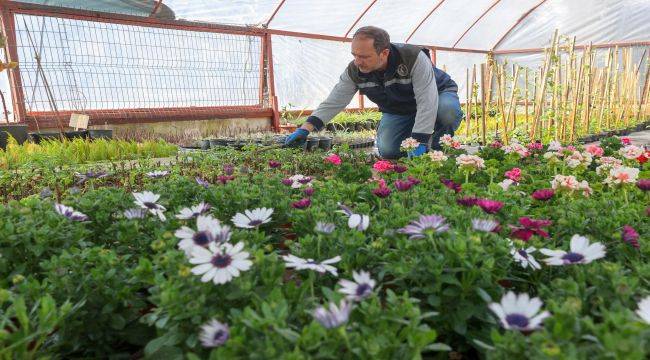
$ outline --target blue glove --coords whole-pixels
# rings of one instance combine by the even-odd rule
[[[295,146],[297,147],[303,145],[307,138],[310,132],[305,129],[299,128],[296,130],[286,138],[285,142],[285,146]]]
[[[419,146],[410,152],[411,157],[421,156],[427,152],[427,148],[426,145],[421,143]]]

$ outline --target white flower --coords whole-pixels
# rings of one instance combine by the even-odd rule
[[[199,338],[203,346],[208,348],[222,346],[229,338],[229,327],[215,319],[213,319],[201,327],[201,332]]]
[[[71,207],[62,204],[56,203],[55,205],[55,209],[57,213],[68,218],[69,219],[75,221],[84,221],[88,220],[88,216],[82,213],[75,210]]]
[[[345,300],[341,300],[339,307],[333,302],[329,302],[329,308],[321,307],[317,308],[312,314],[315,319],[324,327],[330,329],[338,327],[344,324],[348,321],[350,313],[352,309],[352,304]]]
[[[486,219],[481,219],[475,218],[471,220],[473,230],[487,232],[491,232],[498,228],[499,226],[499,222],[494,220]]]
[[[460,154],[456,159],[456,162],[459,167],[471,169],[473,170],[485,168],[484,160],[480,157],[475,155]]]
[[[348,219],[348,224],[349,228],[358,230],[359,231],[365,231],[369,226],[369,217],[368,215],[356,214],[352,214]]]
[[[579,182],[573,175],[566,176],[558,174],[554,178],[550,183],[553,190],[565,190],[571,192],[578,191],[582,191],[584,196],[588,196],[593,192],[586,180]]]
[[[521,158],[525,158],[526,157],[530,154],[527,148],[519,143],[513,142],[512,144],[508,145],[507,145],[502,148],[506,154],[515,152],[515,153],[519,154]]]
[[[563,154],[559,152],[556,152],[550,151],[543,154],[543,158],[550,162],[559,162],[559,158],[563,156]]]
[[[406,150],[410,150],[414,149],[418,147],[420,143],[415,139],[411,137],[409,137],[402,141],[400,147],[406,149]]]
[[[301,174],[297,174],[290,177],[289,178],[292,182],[291,187],[295,189],[302,187],[304,185],[311,186],[311,182],[312,178],[309,176],[305,176]]]
[[[550,142],[547,149],[549,150],[547,151],[560,151],[562,150],[562,146],[560,142],[556,140],[554,140]]]
[[[447,160],[449,158],[441,151],[436,151],[438,150],[428,153],[428,155],[433,162],[443,162]]]
[[[271,221],[271,216],[274,210],[271,208],[257,208],[253,210],[245,210],[245,214],[239,213],[232,217],[231,221],[235,224],[234,225],[240,228],[254,228]]]
[[[359,272],[353,271],[353,277],[354,281],[343,279],[339,280],[339,285],[341,285],[340,293],[346,294],[347,298],[351,300],[355,300],[359,301],[371,295],[375,285],[375,280],[373,280],[368,272],[362,271]]]
[[[573,151],[573,153],[564,158],[566,162],[568,167],[575,168],[582,165],[586,167],[590,165],[592,161],[592,155],[587,152],[582,153],[578,151]]]
[[[453,138],[452,136],[448,134],[444,134],[440,139],[439,142],[442,146],[443,145],[451,147],[453,144],[454,139]]]
[[[547,265],[552,265],[556,266],[574,264],[587,264],[597,259],[604,257],[606,253],[604,244],[597,242],[590,245],[587,238],[576,234],[571,238],[570,245],[570,251],[568,252],[561,250],[540,249],[540,252],[550,257],[543,260]]]
[[[128,209],[123,212],[123,216],[127,219],[133,220],[134,219],[140,219],[144,218],[147,212],[147,210],[142,208],[131,208],[133,209]]]
[[[650,324],[650,296],[648,296],[640,301],[638,304],[638,309],[636,312],[641,319],[643,319],[646,323]]]
[[[314,230],[325,234],[331,234],[335,229],[335,224],[323,222],[317,222],[317,223]]]
[[[166,170],[162,170],[164,171],[155,171],[146,173],[146,175],[152,178],[156,178],[168,176],[170,172]]]
[[[514,258],[514,260],[520,264],[523,268],[527,268],[529,266],[536,270],[542,269],[540,265],[532,255],[537,249],[531,246],[526,249],[521,249],[511,248],[511,254]]]
[[[178,245],[179,248],[184,251],[189,256],[193,247],[197,246],[202,247],[207,247],[210,243],[215,241],[217,235],[222,233],[222,227],[219,220],[209,216],[203,216],[201,215],[197,217],[197,232],[186,226],[182,227],[175,232],[175,236],[181,239]],[[218,242],[228,242],[230,236],[229,227],[225,226],[227,233],[228,240]]]
[[[621,166],[614,168],[610,169],[609,175],[603,182],[610,185],[626,184],[634,184],[637,180],[639,173],[639,169],[629,167]]]
[[[628,145],[623,148],[619,149],[619,153],[625,158],[630,160],[634,160],[638,158],[640,156],[644,154],[644,149],[640,147],[633,145]]]
[[[202,202],[197,205],[190,208],[183,208],[176,216],[177,219],[183,219],[185,220],[194,218],[205,213],[211,209],[211,205]]]
[[[200,281],[205,282],[212,280],[214,284],[224,284],[239,276],[241,271],[249,270],[253,263],[248,259],[249,253],[242,250],[244,246],[242,241],[233,246],[229,243],[218,244],[214,242],[210,242],[208,249],[196,246],[192,248],[190,263],[199,265],[191,269],[193,274],[202,276]]]
[[[531,331],[540,327],[543,320],[551,314],[547,311],[539,312],[543,304],[539,298],[531,298],[525,293],[518,295],[513,292],[509,292],[501,299],[500,303],[492,303],[487,306],[497,315],[502,325],[506,329],[524,331]]]
[[[288,268],[294,268],[297,270],[311,270],[316,271],[320,273],[330,272],[333,276],[338,276],[337,270],[334,266],[330,265],[339,262],[341,259],[340,255],[335,257],[321,262],[317,262],[312,259],[304,259],[290,254],[282,257],[285,262],[285,266]]]
[[[502,191],[507,191],[511,185],[515,183],[516,182],[510,179],[504,179],[504,180],[496,184],[498,185],[504,190]]]
[[[141,193],[132,193],[135,199],[134,203],[144,209],[148,210],[150,213],[159,217],[161,221],[165,221],[166,219],[164,212],[166,209],[165,207],[156,203],[161,196],[148,191],[145,191]]]

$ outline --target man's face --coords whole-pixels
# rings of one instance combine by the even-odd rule
[[[389,52],[389,49],[384,49],[378,54],[374,47],[374,40],[372,39],[361,37],[357,37],[352,40],[351,48],[351,52],[354,58],[354,63],[362,73],[367,73],[378,70],[385,70],[387,64],[387,60]]]

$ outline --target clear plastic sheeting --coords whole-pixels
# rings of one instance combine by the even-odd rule
[[[145,17],[151,14],[155,6],[156,0],[22,0],[19,2],[59,7],[105,12]],[[161,4],[157,11],[157,17],[168,19],[174,19],[174,14],[167,5]]]
[[[164,4],[173,9],[177,19],[193,21],[227,24],[260,26],[266,22],[279,4],[281,0],[163,0]]]
[[[480,75],[480,64],[486,62],[487,55],[474,53],[462,53],[438,50],[436,53],[436,66],[441,69],[445,70],[459,86],[458,94],[461,102],[465,102],[467,95],[467,72],[468,68],[471,82],[472,69],[475,65],[477,69],[477,80]]]
[[[328,41],[281,36],[274,36],[272,44],[276,91],[280,107],[293,110],[314,109],[326,98],[351,60],[350,49],[350,43],[346,42]],[[358,96],[354,96],[347,108],[359,108]]]

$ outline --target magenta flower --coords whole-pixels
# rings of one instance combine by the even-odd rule
[[[315,190],[310,186],[311,187],[306,187],[303,191],[304,195],[308,197],[311,197],[313,194]]]
[[[408,170],[408,167],[399,164],[395,164],[393,167],[393,170],[397,173],[402,173]]]
[[[385,198],[389,196],[390,195],[392,191],[388,187],[384,186],[380,186],[372,190],[372,193],[376,196],[381,198]]]
[[[304,198],[300,200],[292,203],[291,206],[294,208],[299,209],[303,209],[308,208],[311,204],[311,200],[308,198]]]
[[[467,207],[471,207],[476,205],[479,199],[475,197],[464,197],[456,200],[457,204],[463,206]]]
[[[534,235],[537,235],[546,238],[550,235],[545,231],[540,228],[545,227],[552,225],[552,220],[537,220],[526,217],[522,217],[518,219],[521,227],[517,227],[510,225],[511,229],[511,236],[522,240],[526,242]]]
[[[282,178],[282,184],[286,185],[287,186],[291,186],[293,184],[293,180],[288,178],[284,178],[283,180]]]
[[[394,183],[395,188],[399,191],[406,191],[410,190],[413,185],[414,184],[409,181],[396,180]]]
[[[650,179],[639,179],[636,184],[636,185],[639,189],[643,191],[647,191],[650,190]]]
[[[623,240],[624,241],[635,248],[638,249],[640,246],[638,241],[639,235],[634,228],[628,225],[625,225],[622,230],[621,236]]]
[[[326,162],[336,165],[340,165],[341,163],[342,162],[340,157],[336,154],[332,154],[328,156],[325,159]]]
[[[413,185],[417,185],[421,183],[421,180],[415,178],[409,175],[407,178],[407,181],[411,182]]]
[[[534,142],[527,145],[527,148],[532,151],[538,150],[539,151],[543,149],[543,146],[541,142]]]
[[[275,168],[279,168],[281,165],[281,163],[273,160],[269,160],[268,164],[270,168],[274,169]]]
[[[235,178],[235,176],[233,176],[221,175],[217,177],[217,180],[221,183],[225,185],[226,184],[230,181],[234,180]]]
[[[455,191],[457,193],[459,193],[462,189],[462,188],[461,184],[456,183],[450,179],[446,179],[442,178],[440,180],[443,185],[448,188]]]
[[[387,172],[393,170],[393,164],[390,162],[386,160],[379,160],[373,164],[373,169],[381,173]]]
[[[545,201],[551,199],[554,195],[554,190],[552,189],[539,189],[535,191],[534,191],[531,196],[536,200]]]
[[[223,170],[225,174],[225,175],[229,176],[234,174],[234,165],[230,164],[226,164],[223,166]]]
[[[500,141],[496,140],[494,142],[490,144],[490,147],[498,149],[500,149],[503,145]]]
[[[307,176],[305,177],[304,177],[300,179],[298,179],[298,181],[299,183],[304,185],[309,183],[310,181],[311,183],[312,177],[308,176]]]
[[[498,212],[504,205],[502,202],[493,200],[485,199],[478,199],[476,203],[483,211],[489,214],[493,214]]]
[[[508,171],[506,171],[504,175],[509,179],[515,182],[519,182],[521,178],[521,169],[516,167]]]

